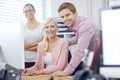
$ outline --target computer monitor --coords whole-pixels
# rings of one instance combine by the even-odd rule
[[[24,44],[23,33],[23,29],[20,22],[15,22],[17,23],[0,23],[0,61],[1,59],[0,63],[5,63],[10,65],[19,69],[23,69],[24,67]]]
[[[102,48],[103,52],[102,50],[103,54],[102,57],[103,57],[102,59],[103,63],[100,68],[100,73],[107,77],[108,78],[120,78],[120,6],[114,6],[116,7],[112,7],[105,9],[100,10],[100,18],[102,30],[102,44],[103,42],[102,46],[103,44]]]

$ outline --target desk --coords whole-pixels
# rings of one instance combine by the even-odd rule
[[[39,75],[35,76],[21,76],[21,80],[49,80],[50,79],[50,75]],[[72,77],[71,77],[65,76],[67,77],[54,77],[54,80],[73,80]]]

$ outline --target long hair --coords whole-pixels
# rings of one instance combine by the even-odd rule
[[[46,34],[43,39],[44,45],[44,51],[45,53],[48,52],[49,48],[49,40]],[[56,25],[58,28],[56,20],[54,18],[50,17],[51,18],[47,18],[45,22],[43,24],[44,28],[49,22],[53,21]]]

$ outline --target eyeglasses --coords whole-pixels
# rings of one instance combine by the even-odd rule
[[[22,12],[26,14],[29,13],[27,12],[31,13],[34,11],[32,10],[26,10]]]

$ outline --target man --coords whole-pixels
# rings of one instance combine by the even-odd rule
[[[77,13],[76,9],[72,3],[66,2],[64,3],[63,3],[59,6],[58,11],[59,15],[66,26],[67,26],[74,31],[75,35],[74,37],[68,40],[69,41],[69,45],[76,44],[76,46],[72,54],[72,57],[69,63],[65,69],[62,71],[56,72],[52,75],[71,75],[75,70],[80,63],[82,58],[83,58],[85,52],[84,52],[88,47],[90,41],[94,34],[96,30],[96,25],[95,25],[87,19],[82,17],[79,17]]]

